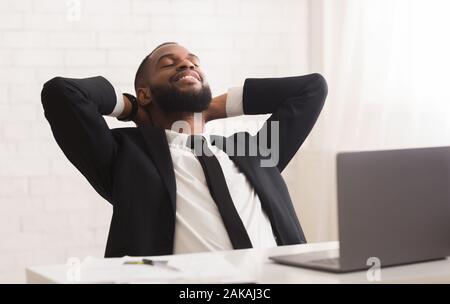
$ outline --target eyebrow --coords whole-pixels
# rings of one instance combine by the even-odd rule
[[[156,65],[160,63],[159,62],[163,59],[167,57],[172,58],[172,59],[178,57],[178,56],[172,53],[168,53],[163,55],[157,60]],[[192,57],[199,61],[200,61],[199,57],[194,54],[190,53],[189,52],[188,57]]]

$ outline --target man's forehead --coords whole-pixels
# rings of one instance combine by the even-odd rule
[[[152,53],[150,57],[149,57],[151,61],[157,60],[161,57],[168,54],[186,54],[190,52],[184,47],[178,44],[168,44],[160,47]]]

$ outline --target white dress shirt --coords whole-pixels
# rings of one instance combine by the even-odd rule
[[[187,134],[179,133],[166,129],[166,134],[174,168],[176,183],[176,217],[174,241],[174,254],[233,249],[231,242],[222,220],[216,204],[210,194],[202,167],[191,149],[186,146]],[[254,248],[276,247],[276,243],[269,219],[262,209],[258,195],[248,181],[246,177],[237,167],[225,152],[210,144],[208,135],[202,134],[207,140],[208,146],[217,158],[222,168],[231,197],[238,213],[246,229]],[[243,115],[242,93],[243,87],[228,89],[226,105],[227,116]],[[123,109],[123,97],[118,94],[118,102],[111,116],[119,116]]]

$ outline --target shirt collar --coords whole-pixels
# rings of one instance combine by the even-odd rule
[[[188,137],[192,134],[182,133],[177,132],[167,129],[165,129],[166,137],[169,145],[174,146],[178,146],[187,147],[186,144]],[[205,133],[200,133],[202,134],[196,134],[202,136],[203,136],[210,145],[210,137],[209,135]]]

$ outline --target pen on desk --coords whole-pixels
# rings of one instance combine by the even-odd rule
[[[126,261],[122,264],[127,265],[140,265],[149,264],[142,261]]]
[[[159,266],[172,270],[179,271],[179,269],[175,267],[168,265],[168,261],[162,261],[146,259],[141,259],[143,260],[131,261],[127,261],[123,263],[126,265],[144,265]]]
[[[129,261],[124,262],[124,264],[131,265],[150,265],[154,266],[155,264],[156,263],[152,260],[146,259],[141,259],[143,260]]]

